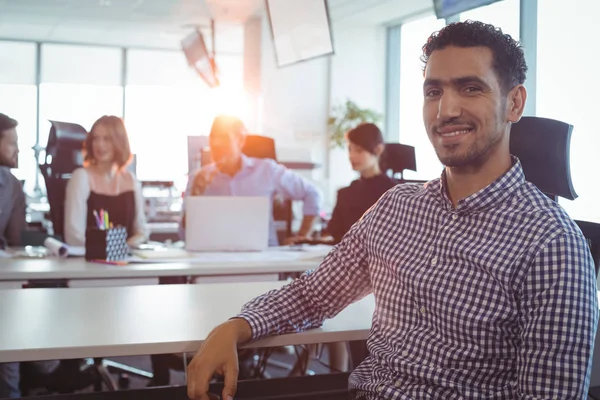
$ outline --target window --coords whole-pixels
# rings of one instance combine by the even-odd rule
[[[600,56],[597,51],[597,38],[591,33],[596,31],[597,15],[593,12],[584,12],[597,8],[597,0],[579,0],[576,7],[565,7],[564,1],[556,0],[545,0],[538,4],[538,21],[537,98],[536,107],[538,116],[561,120],[574,126],[571,144],[570,164],[574,188],[580,197],[574,201],[560,199],[560,202],[573,218],[600,222],[600,186],[598,186],[598,169],[595,163],[600,149],[600,141],[595,114],[600,107],[600,101],[597,94],[600,90],[600,82],[597,78],[597,66],[600,62]]]
[[[25,185],[24,190],[31,195],[35,186],[35,179],[37,171],[37,164],[33,148],[36,142],[37,116],[36,102],[37,94],[35,85],[4,84],[0,84],[0,112],[5,114],[12,118],[17,120],[19,124],[17,128],[19,148],[19,167],[12,172],[20,179],[25,180]]]
[[[460,14],[460,21],[471,20],[476,20],[491,24],[502,29],[504,33],[510,34],[513,38],[518,40],[520,37],[520,0],[504,0],[492,4],[474,9]]]
[[[32,193],[35,186],[35,178],[37,169],[34,152],[32,148],[35,144],[37,124],[37,95],[35,83],[36,45],[32,43],[25,43],[5,41],[0,41],[0,112],[18,121],[19,147],[20,147],[19,166],[13,173],[20,179],[25,179],[25,192]]]
[[[216,61],[220,70],[221,86],[212,90],[188,66],[183,53],[172,51],[144,50],[129,50],[128,55],[128,72],[126,92],[125,119],[130,137],[133,152],[137,154],[137,174],[140,179],[167,180],[174,180],[178,187],[184,188],[187,177],[187,136],[196,135],[208,135],[214,117],[220,113],[230,113],[243,118],[247,116],[246,99],[243,89],[243,60],[241,55],[220,56]]]
[[[123,91],[121,86],[102,86],[87,84],[44,83],[40,84],[40,145],[45,146],[47,142],[49,131],[51,127],[49,120],[76,123],[81,125],[88,131],[95,121],[103,115],[114,115],[122,117],[123,105]]]
[[[431,16],[401,25],[400,39],[401,43],[400,54],[400,111],[399,115],[400,121],[400,142],[404,143],[415,147],[417,166],[417,173],[407,171],[406,178],[415,179],[433,179],[441,173],[442,167],[427,136],[422,116],[423,95],[422,90],[423,81],[422,64],[420,58],[422,54],[422,48],[430,34],[444,27],[444,21]]]
[[[43,44],[42,49],[42,64],[40,92],[40,145],[45,146],[47,142],[50,126],[49,120],[78,123],[88,131],[96,120],[103,115],[113,115],[122,116],[123,110],[123,90],[121,86],[122,56],[121,50],[117,48],[69,45]]]

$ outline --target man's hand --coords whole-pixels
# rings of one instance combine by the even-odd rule
[[[309,238],[305,236],[301,236],[297,235],[297,236],[288,237],[284,239],[283,244],[284,245],[293,245],[299,242],[301,242],[309,239]]]
[[[222,394],[222,400],[232,400],[236,391],[239,368],[237,346],[250,340],[252,335],[250,325],[244,319],[233,319],[219,326],[212,331],[188,366],[187,381],[187,390],[189,399],[209,400],[208,393],[210,380],[215,373],[224,377],[224,386]]]
[[[191,190],[191,196],[198,196],[203,195],[205,191],[212,181],[217,172],[217,168],[210,169],[206,168],[202,168],[194,177]]]

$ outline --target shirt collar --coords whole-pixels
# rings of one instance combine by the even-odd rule
[[[243,154],[241,156],[242,162],[242,166],[241,170],[243,170],[249,167],[254,167],[256,162],[256,159],[252,157],[249,157]]]
[[[512,166],[508,171],[486,187],[475,193],[459,201],[455,211],[459,213],[472,213],[484,210],[490,208],[503,202],[512,195],[525,181],[525,176],[520,162],[517,157],[511,156]],[[453,207],[447,193],[446,175],[444,170],[440,178],[430,182],[426,185],[428,189],[440,196],[445,208],[450,211]]]
[[[212,168],[218,170],[216,171],[219,176],[232,178],[249,169],[253,168],[256,164],[256,158],[246,156],[246,155],[242,154],[241,157],[242,162],[240,170],[232,177],[228,175],[223,173],[219,170],[218,169],[215,163],[212,163],[209,168]]]

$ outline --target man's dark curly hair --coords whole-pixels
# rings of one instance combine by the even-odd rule
[[[433,51],[443,49],[449,46],[453,46],[465,48],[470,47],[487,47],[493,52],[493,67],[499,80],[502,90],[506,93],[519,84],[523,84],[526,78],[527,67],[523,50],[519,42],[515,40],[508,34],[504,34],[500,28],[477,21],[466,20],[468,21],[453,23],[448,25],[439,31],[432,34],[422,48],[423,52],[421,59],[424,64],[424,70]]]

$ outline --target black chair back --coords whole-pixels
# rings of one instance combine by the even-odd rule
[[[522,117],[520,121],[512,125],[510,136],[510,152],[520,159],[525,174],[526,180],[534,184],[543,192],[554,197],[559,196],[573,201],[577,196],[572,183],[570,171],[570,143],[573,126],[560,121],[537,117]]]
[[[592,256],[594,260],[596,276],[598,276],[600,268],[600,224],[592,222],[587,221],[575,220],[588,242]]]
[[[405,170],[409,170],[416,171],[416,162],[415,149],[413,146],[397,143],[386,143],[384,151],[380,158],[380,167],[383,172],[388,174],[391,172],[392,176],[398,176],[400,181],[404,181],[403,176]]]
[[[66,188],[67,183],[70,178],[73,171],[77,168],[83,166],[83,154],[82,152],[83,144],[87,136],[86,130],[81,126],[77,124],[55,121],[51,121],[51,127],[45,152],[44,163],[40,164],[39,167],[45,182],[49,205],[50,205],[50,217],[53,227],[54,235],[63,237],[64,225],[64,207]]]
[[[273,138],[257,135],[247,135],[245,141],[244,146],[241,151],[246,155],[250,157],[261,158],[268,158],[277,161],[276,151],[275,146],[275,142]]]

